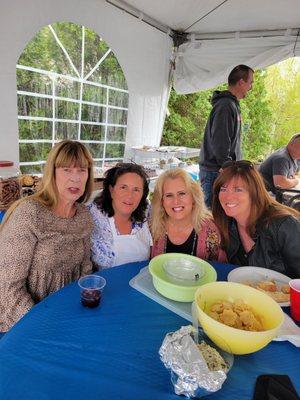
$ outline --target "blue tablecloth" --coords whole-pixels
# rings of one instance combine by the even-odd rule
[[[0,209],[0,225],[4,217],[5,213],[5,211],[1,211]]]
[[[81,306],[79,299],[79,290],[76,283],[67,286],[37,305],[8,333],[0,341],[0,400],[16,399],[91,400],[96,399],[164,400],[179,399],[174,393],[169,374],[159,359],[158,350],[166,333],[188,324],[185,320],[143,295],[128,285],[129,281],[146,263],[136,263],[110,269],[100,273],[108,280],[100,309],[88,309]],[[287,342],[273,342],[257,353],[241,356],[235,356],[234,364],[221,390],[209,396],[210,400],[221,399],[240,400],[252,398],[256,377],[261,374],[288,374],[300,394],[300,350]],[[218,280],[224,280],[232,266],[213,264],[218,272]]]

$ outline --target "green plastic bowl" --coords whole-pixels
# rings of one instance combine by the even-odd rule
[[[194,296],[198,287],[211,282],[216,282],[217,274],[214,268],[207,262],[199,258],[190,255],[178,253],[167,253],[154,257],[149,264],[149,271],[152,276],[154,286],[157,291],[164,296],[172,300],[183,302],[190,302],[194,301]],[[194,263],[200,265],[204,270],[204,275],[192,284],[176,283],[168,276],[163,267],[164,263],[170,260],[180,258],[184,258],[188,259]]]

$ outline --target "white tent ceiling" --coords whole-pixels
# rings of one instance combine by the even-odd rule
[[[235,65],[243,63],[255,69],[264,67],[293,56],[300,55],[300,4],[299,0],[254,0],[250,2],[246,0],[187,0],[183,1],[169,0],[162,1],[158,0],[130,0],[126,2],[115,0],[109,0],[110,3],[115,4],[141,19],[172,35],[176,32],[185,33],[188,41],[180,46],[174,53],[175,62],[174,81],[174,86],[178,93],[189,93],[212,87],[226,80],[229,72]]]
[[[255,68],[266,66],[294,55],[300,55],[300,40],[299,33],[300,23],[299,0],[127,0],[127,3],[117,0],[2,0],[0,18],[0,51],[1,55],[0,72],[0,159],[11,159],[18,162],[18,137],[16,79],[16,63],[25,46],[42,27],[57,21],[70,21],[91,28],[101,36],[113,50],[124,72],[129,90],[129,108],[127,126],[126,148],[135,145],[159,145],[167,103],[170,78],[170,67],[175,64],[174,85],[178,92],[187,93],[213,86],[225,80],[229,70],[235,65],[243,63]],[[182,44],[174,54],[172,39],[177,31],[186,33],[188,41]]]
[[[148,16],[162,25],[176,31],[204,34],[205,33],[220,33],[236,31],[273,30],[292,28],[299,28],[299,0],[220,0],[133,0],[119,1],[109,0],[111,3],[128,5],[143,13],[146,17]]]

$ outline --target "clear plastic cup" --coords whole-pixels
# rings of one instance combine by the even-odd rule
[[[102,295],[103,290],[106,284],[106,280],[102,277],[97,275],[88,275],[79,279],[78,284],[80,288],[81,300],[82,305],[86,307],[93,308],[98,307],[101,301]]]

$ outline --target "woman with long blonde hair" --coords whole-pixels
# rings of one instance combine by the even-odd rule
[[[80,142],[65,140],[55,145],[49,153],[40,187],[37,193],[14,203],[7,212],[1,228],[0,237],[0,331],[7,331],[13,325],[31,308],[45,297],[67,284],[92,271],[92,265],[90,259],[90,237],[93,226],[90,214],[83,203],[90,197],[93,187],[93,160],[87,149]]]
[[[189,254],[208,260],[215,260],[221,262],[226,262],[226,257],[224,252],[220,247],[220,235],[213,221],[210,213],[205,205],[203,193],[198,183],[193,180],[187,172],[180,168],[176,168],[165,172],[159,176],[155,186],[152,204],[152,212],[150,224],[154,244],[152,250],[152,257],[162,253],[173,252]]]

